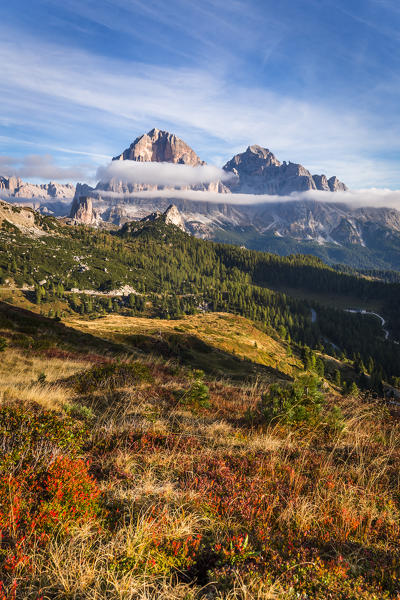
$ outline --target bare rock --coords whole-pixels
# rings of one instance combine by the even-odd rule
[[[168,224],[172,224],[179,228],[183,231],[185,231],[185,226],[183,218],[181,214],[175,205],[171,204],[164,213],[165,223]]]
[[[348,189],[346,185],[340,181],[339,180],[336,176],[332,176],[328,181],[329,188],[332,192],[341,191],[347,191]]]
[[[79,198],[75,198],[72,204],[70,216],[74,221],[88,225],[94,224],[96,221],[96,217],[95,213],[93,209],[93,204],[92,199],[86,196],[82,196]]]
[[[295,192],[314,190],[335,191],[348,189],[334,176],[329,181],[325,175],[312,175],[306,168],[299,164],[285,161],[281,163],[269,149],[256,145],[252,145],[247,148],[245,152],[236,155],[222,167],[225,171],[234,173],[237,177],[236,181],[232,184],[227,184],[232,192],[260,194],[268,194],[285,195]]]
[[[154,128],[146,134],[139,137],[125,150],[119,155],[113,158],[113,160],[131,160],[141,162],[165,162],[183,164],[194,166],[204,165],[205,164],[189,146],[182,140],[171,133]]]

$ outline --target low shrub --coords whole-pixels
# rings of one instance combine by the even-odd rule
[[[197,408],[210,408],[210,398],[209,389],[207,385],[203,382],[204,372],[200,370],[195,370],[193,373],[194,381],[189,389],[189,390],[180,393],[180,403]]]
[[[114,388],[141,382],[150,382],[152,378],[149,368],[145,365],[139,362],[129,363],[116,363],[110,362],[93,366],[88,370],[78,374],[74,377],[75,383],[75,389],[80,393],[90,393],[100,388]]]
[[[81,404],[74,402],[72,403],[67,403],[63,405],[64,410],[67,414],[73,418],[78,419],[85,421],[91,421],[96,416],[91,408]]]
[[[67,452],[71,455],[76,455],[82,448],[86,435],[86,430],[69,417],[63,417],[52,411],[47,411],[35,404],[25,405],[15,402],[0,407],[0,472],[13,472],[26,468],[34,463],[36,470],[43,468],[57,455]]]
[[[260,404],[260,411],[264,419],[268,422],[276,420],[286,424],[292,425],[306,422],[310,423],[318,420],[324,403],[324,398],[321,388],[321,381],[317,377],[309,375],[300,376],[293,384],[282,386],[278,384],[271,385],[267,393],[263,395]]]
[[[0,408],[0,598],[10,600],[21,597],[18,582],[26,579],[33,567],[35,549],[44,548],[54,538],[68,534],[72,525],[91,523],[95,520],[100,510],[99,498],[100,490],[89,471],[89,464],[76,455],[82,448],[85,431],[69,418],[62,418],[54,412],[46,411],[35,405],[26,406],[11,404]]]

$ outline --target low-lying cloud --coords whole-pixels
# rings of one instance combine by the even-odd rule
[[[36,154],[31,154],[20,158],[5,156],[0,156],[0,175],[7,176],[14,176],[24,178],[31,178],[38,179],[62,181],[66,182],[71,180],[74,181],[91,178],[90,173],[90,167],[87,165],[76,165],[65,167],[58,165],[51,154],[46,154],[42,155]]]
[[[309,201],[326,202],[338,204],[345,204],[354,208],[370,207],[381,208],[392,208],[400,210],[400,190],[395,190],[372,188],[338,192],[314,191],[294,192],[289,195],[247,194],[235,193],[222,193],[206,191],[165,189],[125,193],[94,191],[93,194],[105,198],[167,198],[173,201],[174,199],[221,204],[242,205],[252,205],[302,201]]]
[[[100,167],[97,171],[97,177],[103,183],[108,182],[113,179],[129,184],[137,184],[176,187],[192,186],[211,183],[212,182],[232,180],[235,176],[215,166],[209,165],[189,166],[191,165],[162,162],[138,162],[130,160],[120,161],[116,160],[104,167]]]

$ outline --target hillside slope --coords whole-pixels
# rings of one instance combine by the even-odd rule
[[[341,395],[341,388],[332,380],[318,380],[318,363],[309,362],[306,372],[298,356],[287,356],[287,342],[269,339],[246,320],[229,315],[195,315],[176,322],[111,316],[94,321],[65,324],[0,303],[0,430],[2,442],[0,457],[1,594],[6,598],[97,599],[155,600],[159,597],[184,600],[278,599],[396,600],[400,572],[397,468],[400,444],[396,417],[367,396]],[[193,352],[189,364],[181,346],[175,344],[176,356],[154,356],[155,345],[143,346],[143,334],[162,344],[176,334]],[[294,383],[272,368],[253,378],[265,354],[297,376]],[[212,375],[214,361],[224,352],[225,377]],[[238,351],[245,369],[232,378]],[[200,370],[207,354],[210,368],[206,374]],[[205,342],[215,349],[203,354]]]
[[[93,321],[75,319],[68,321],[73,328],[135,348],[167,358],[178,358],[215,376],[229,377],[244,380],[257,375],[264,380],[291,379],[303,368],[302,362],[289,352],[289,345],[281,340],[270,337],[245,318],[229,314],[213,313],[204,313],[178,319],[168,320],[112,315]]]
[[[298,344],[323,349],[330,354],[340,353],[352,360],[360,360],[369,371],[388,381],[400,376],[400,346],[396,343],[400,337],[399,313],[400,285],[335,271],[313,257],[295,256],[282,257],[199,240],[188,235],[162,217],[129,224],[114,233],[94,230],[90,228],[65,226],[55,219],[40,217],[48,234],[39,238],[23,233],[15,226],[7,225],[0,230],[1,295],[6,298],[23,294],[25,305],[53,316],[78,313],[93,317],[114,312],[130,316],[137,315],[167,318],[175,318],[200,311],[234,313],[253,319],[260,328]],[[379,319],[366,315],[344,312],[346,297],[349,302],[348,308],[372,308],[382,314],[390,334],[388,341]],[[332,305],[319,304],[316,289],[332,296]],[[319,318],[313,322],[311,308],[317,312]],[[308,294],[310,299],[304,302],[300,296]],[[299,298],[285,294],[289,290]]]

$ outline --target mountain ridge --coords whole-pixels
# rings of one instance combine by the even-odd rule
[[[331,192],[348,190],[347,186],[341,182],[334,176],[328,179],[325,175],[312,175],[307,169],[300,164],[285,161],[281,163],[269,149],[256,145],[252,145],[247,148],[245,152],[236,155],[224,165],[223,169],[238,176],[230,185],[230,190],[234,193],[267,194],[286,195],[296,191],[318,190]]]
[[[12,176],[8,177],[2,176],[0,174],[0,193],[6,193],[9,197],[25,199],[35,198],[47,200],[52,199],[63,199],[67,198],[72,199],[75,194],[75,186],[70,183],[63,184],[52,181],[45,184],[34,184],[23,180],[19,177]]]
[[[75,187],[49,183],[39,186],[26,184],[17,178],[0,178],[0,196],[2,189],[7,199],[58,216],[69,216],[72,222],[98,227],[121,226],[130,221],[139,220],[153,212],[165,212],[171,203],[177,207],[186,231],[204,239],[233,243],[255,249],[276,252],[282,255],[297,251],[315,254],[330,263],[341,263],[358,268],[400,269],[400,211],[387,208],[355,208],[344,203],[342,193],[339,202],[334,202],[334,194],[338,191],[344,192],[348,189],[336,176],[314,175],[300,164],[279,161],[270,149],[254,144],[241,153],[237,154],[224,165],[223,170],[236,176],[235,180],[180,187],[178,191],[182,193],[186,190],[218,193],[219,202],[190,200],[179,196],[175,189],[164,186],[123,182],[115,178],[105,182],[99,181],[95,187],[80,182]],[[172,133],[155,128],[136,138],[128,148],[114,157],[115,161],[155,162],[179,164],[201,168],[206,164],[185,142]],[[274,201],[252,204],[227,203],[229,193],[234,196],[243,193],[274,195]],[[287,199],[293,191],[302,192],[321,190],[328,201],[307,199],[291,201]],[[72,204],[68,207],[62,194],[73,195]],[[24,193],[32,198],[25,200],[20,196]],[[285,199],[279,202],[279,197],[284,195]]]

